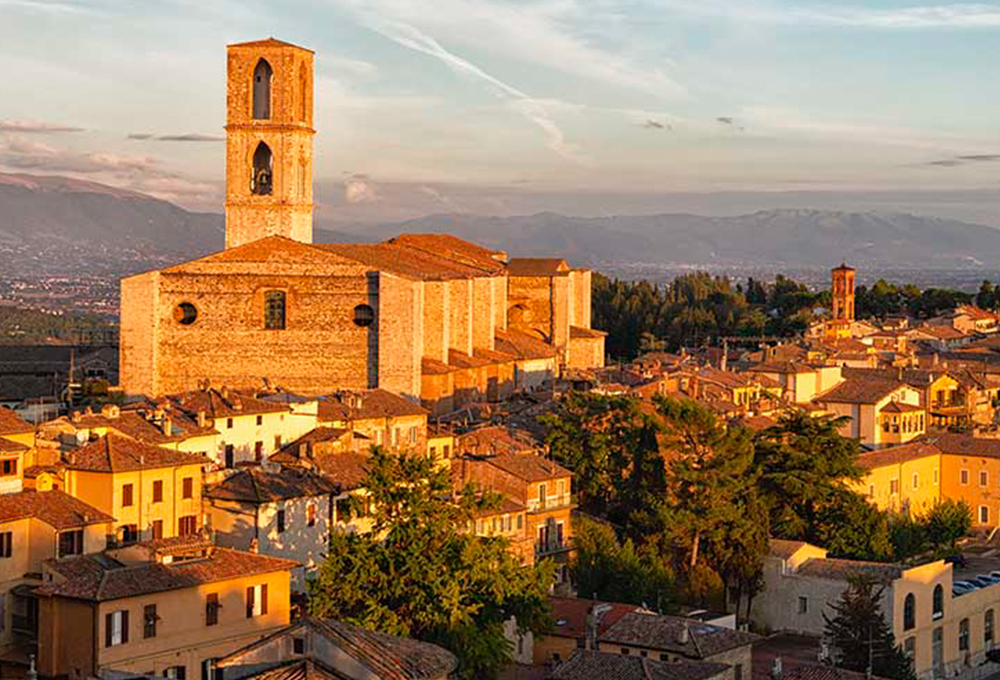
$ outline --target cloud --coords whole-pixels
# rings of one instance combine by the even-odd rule
[[[969,154],[965,155],[958,155],[953,158],[930,161],[925,165],[941,167],[954,167],[976,163],[1000,162],[1000,154]]]
[[[961,155],[957,157],[959,160],[975,162],[991,162],[1000,161],[1000,154],[976,154],[972,155]]]
[[[716,117],[717,122],[725,125],[732,126],[734,123],[734,118],[726,116]]]
[[[788,6],[772,3],[743,0],[739,3],[724,2],[720,0],[659,0],[669,9],[695,15],[726,19],[741,23],[749,22],[782,25],[810,25],[894,30],[903,29],[965,28],[970,29],[1000,27],[1000,7],[994,4],[974,3],[900,7],[888,9],[879,9],[863,7],[846,7],[831,3],[815,6]]]
[[[371,28],[391,40],[412,50],[437,58],[457,73],[473,77],[487,84],[495,94],[507,101],[508,106],[542,129],[547,139],[547,146],[565,159],[581,164],[588,163],[576,146],[568,143],[563,132],[550,115],[547,109],[551,103],[533,97],[490,74],[464,58],[447,50],[434,39],[413,26],[404,23],[373,21]]]
[[[664,129],[668,130],[672,130],[672,126],[663,123],[653,119],[647,119],[646,121],[640,124],[643,128],[650,129],[657,129],[661,130]]]
[[[127,135],[127,139],[143,141],[149,140],[154,141],[179,142],[216,142],[225,141],[225,137],[194,133],[163,135],[156,135],[149,133],[131,133]]]
[[[12,120],[0,120],[0,132],[9,132],[27,134],[46,134],[59,133],[82,132],[83,128],[51,123],[40,121]]]
[[[350,204],[373,203],[378,201],[379,197],[374,184],[364,175],[356,174],[344,182],[344,198],[346,202]]]

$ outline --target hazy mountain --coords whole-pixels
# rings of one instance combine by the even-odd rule
[[[437,215],[393,224],[345,226],[337,223],[338,231],[316,229],[316,241],[374,241],[404,232],[446,232],[518,255],[559,255],[580,263],[646,263],[708,265],[763,265],[823,267],[844,259],[858,266],[957,269],[1000,267],[1000,230],[957,221],[900,214],[858,213],[789,209],[758,212],[736,217],[705,217],[687,214],[585,218],[546,213],[516,217],[489,217],[457,214]],[[189,212],[173,204],[138,193],[68,178],[0,174],[0,270],[15,257],[44,252],[47,273],[60,266],[79,271],[88,261],[81,254],[99,252],[103,260],[140,261],[178,261],[222,248],[224,223],[222,215]]]

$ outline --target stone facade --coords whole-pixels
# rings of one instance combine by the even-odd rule
[[[227,250],[195,261],[122,280],[120,379],[126,392],[155,396],[198,389],[207,383],[238,388],[280,387],[309,396],[347,389],[383,389],[421,402],[437,416],[476,402],[505,400],[517,390],[534,390],[548,385],[562,367],[591,368],[604,365],[603,335],[590,329],[590,271],[572,269],[561,259],[508,260],[507,255],[445,235],[404,235],[379,244],[311,244],[312,52],[273,39],[229,46],[227,193]],[[268,148],[267,162],[260,160],[261,143]]]

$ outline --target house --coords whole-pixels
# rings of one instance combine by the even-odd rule
[[[507,454],[543,454],[544,445],[530,433],[524,430],[511,427],[493,426],[488,426],[468,431],[455,437],[455,453],[486,457]]]
[[[20,492],[23,487],[23,478],[26,459],[35,446],[35,426],[25,421],[13,411],[4,407],[0,406],[0,494]]]
[[[38,671],[42,676],[80,678],[96,676],[110,670],[175,678],[197,678],[219,658],[287,626],[290,619],[290,571],[297,563],[280,558],[216,547],[199,534],[138,544],[97,554],[44,563],[43,585],[36,590],[39,602]]]
[[[927,326],[952,328],[966,334],[989,334],[996,333],[998,329],[998,318],[996,314],[982,309],[973,305],[959,305],[953,312],[927,320]]]
[[[553,625],[549,632],[543,635],[535,635],[533,643],[534,664],[539,665],[549,663],[559,663],[568,660],[578,649],[597,650],[597,640],[610,626],[627,613],[642,610],[639,606],[620,603],[609,603],[573,597],[549,597]]]
[[[31,649],[38,637],[38,605],[32,589],[41,585],[42,564],[47,560],[64,558],[103,550],[112,531],[114,518],[60,490],[42,492],[28,491],[0,495],[0,650],[13,647]]]
[[[880,377],[863,377],[856,374],[816,397],[815,402],[835,416],[846,416],[850,419],[841,428],[841,435],[859,439],[862,445],[874,448],[894,444],[906,443],[924,434],[926,430],[926,412],[920,402],[920,393],[902,381]]]
[[[369,446],[379,446],[394,450],[408,450],[422,453],[427,451],[427,432],[428,410],[400,396],[382,389],[341,391],[319,400],[317,425],[344,429],[367,438]]]
[[[455,483],[460,487],[472,482],[485,489],[495,491],[527,508],[526,520],[528,534],[534,538],[535,559],[551,557],[558,564],[557,583],[568,583],[568,560],[572,547],[572,529],[570,517],[573,506],[571,491],[572,473],[556,463],[540,456],[528,454],[503,454],[498,456],[482,457],[463,456],[452,461],[452,473]]]
[[[262,554],[288,558],[300,564],[292,571],[292,590],[298,592],[305,591],[307,577],[320,563],[327,548],[334,509],[334,497],[339,494],[339,487],[321,475],[309,470],[298,468],[270,471],[255,467],[247,467],[205,487],[203,493],[206,521],[218,545],[243,550],[257,549]]]
[[[568,660],[556,666],[552,673],[547,676],[547,680],[607,680],[621,678],[641,680],[727,680],[732,677],[730,666],[724,663],[713,662],[683,661],[665,662],[637,656],[593,651],[576,650]]]
[[[117,434],[108,434],[81,447],[65,453],[61,465],[64,470],[66,492],[96,507],[115,518],[117,525],[115,533],[118,542],[125,544],[147,539],[169,538],[197,533],[203,525],[201,499],[202,471],[209,461],[201,455],[149,445]]]
[[[435,645],[406,638],[391,636],[333,620],[307,617],[227,655],[215,663],[218,680],[449,680],[457,668],[457,660],[453,654]]]
[[[862,479],[852,483],[853,488],[880,509],[915,516],[922,516],[943,498],[941,479],[942,451],[927,440],[918,440],[906,444],[863,453],[857,459],[858,466],[864,473]]]
[[[472,529],[477,536],[490,537],[502,537],[508,541],[510,553],[523,565],[529,566],[533,564],[535,559],[535,546],[534,535],[530,533],[526,506],[508,497],[502,497],[497,507],[478,510],[472,521]]]
[[[867,574],[883,584],[882,609],[897,642],[912,659],[919,680],[947,677],[972,678],[997,639],[996,618],[1000,605],[1000,583],[962,594],[953,590],[953,583],[1000,567],[998,558],[969,557],[967,567],[957,571],[952,564],[939,560],[915,566],[827,558],[826,550],[800,541],[772,540],[764,568],[764,589],[753,599],[752,618],[762,629],[818,636],[822,634],[833,603],[837,602],[854,574]]]
[[[904,332],[909,341],[923,341],[932,347],[939,350],[948,350],[968,344],[972,338],[969,334],[950,325],[923,325]]]
[[[782,396],[788,401],[794,403],[808,403],[821,393],[830,389],[842,381],[840,366],[815,366],[797,361],[772,361],[748,367],[749,373],[770,379],[780,386]]]

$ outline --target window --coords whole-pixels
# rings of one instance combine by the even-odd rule
[[[286,514],[284,509],[282,509],[277,511],[277,532],[282,534],[285,530]]]
[[[122,507],[130,507],[134,504],[133,493],[133,484],[125,484],[122,488]]]
[[[158,540],[163,538],[163,520],[154,520],[151,525],[152,535],[152,539]]]
[[[18,463],[17,459],[3,459],[0,463],[0,476],[16,476],[18,469]]]
[[[519,530],[523,528],[523,524],[524,516],[522,515],[518,515],[517,518],[517,529],[520,529]]]
[[[192,304],[188,302],[183,302],[178,304],[174,311],[174,318],[177,323],[187,326],[192,324],[196,321],[198,314],[197,308]]]
[[[253,75],[252,91],[253,95],[252,102],[252,118],[258,120],[265,120],[270,118],[271,98],[271,91],[273,72],[268,62],[262,58],[257,63]]]
[[[255,444],[254,451],[255,461],[261,462],[263,458],[263,441],[256,441]]]
[[[217,593],[211,593],[206,596],[205,612],[206,616],[206,626],[212,626],[218,624],[218,616],[220,607],[219,598]]]
[[[188,516],[183,516],[178,519],[178,534],[181,536],[186,536],[196,534],[198,529],[197,524],[197,516],[192,515]]]
[[[409,429],[409,443],[414,445],[417,441],[417,427],[412,425]]]
[[[83,530],[61,531],[58,536],[58,557],[62,557],[83,554]]]
[[[161,503],[163,500],[163,481],[159,480],[153,481],[152,502],[155,503]]]
[[[979,506],[979,520],[980,524],[989,524],[989,510],[988,506]]]
[[[541,483],[538,487],[538,501],[540,505],[544,506],[546,499],[546,483]]]
[[[375,313],[373,308],[366,304],[362,304],[355,307],[353,321],[358,327],[368,327],[375,321]]]
[[[629,648],[624,647],[620,647],[620,651],[622,655],[629,655],[630,651]]]
[[[186,680],[186,667],[181,665],[176,666],[172,666],[165,669],[163,673],[163,677],[175,680]]]
[[[430,446],[429,449],[429,453],[430,457],[435,458],[437,457],[437,451],[436,446]]]
[[[912,592],[906,595],[904,600],[903,621],[903,630],[909,630],[915,627],[915,596]]]
[[[742,680],[743,676],[743,664],[735,664],[734,669],[734,680]]]
[[[965,469],[960,471],[960,484],[965,485],[969,484],[969,471]]]
[[[899,491],[899,479],[894,479],[890,481],[890,495],[898,495]]]
[[[281,448],[282,440],[281,436],[277,434],[274,438],[274,450],[278,450]]]
[[[301,637],[293,637],[293,653],[300,655],[305,653],[305,638]]]
[[[875,496],[876,491],[876,487],[873,483],[869,485],[869,490],[868,494],[869,498],[874,498]]]
[[[267,614],[267,597],[268,589],[267,584],[256,585],[246,588],[246,618],[251,618]]]
[[[117,646],[128,642],[128,624],[129,614],[128,610],[119,610],[121,611],[112,612],[105,615],[105,647]]]
[[[182,481],[182,499],[193,499],[193,481],[194,481],[192,477],[185,477]]]
[[[261,415],[257,415],[256,418],[256,425],[258,426],[262,426],[263,424],[263,416]]]
[[[201,680],[223,680],[223,669],[218,668],[216,666],[218,659],[214,658],[204,659],[201,666],[202,670],[201,675]]]
[[[937,584],[933,590],[932,613],[932,618],[936,620],[943,617],[943,606],[944,596],[942,584]]]
[[[12,555],[12,531],[7,531],[5,532],[0,532],[0,558],[10,558]]]
[[[156,637],[156,628],[159,617],[157,615],[157,609],[155,604],[154,604],[144,606],[144,614],[143,619],[144,623],[143,632],[143,638],[147,639]]]
[[[335,514],[337,522],[348,522],[351,517],[351,507],[350,498],[345,498],[337,499],[335,503]]]
[[[443,458],[447,460],[451,458],[451,452],[450,445],[444,445],[443,448]]]
[[[227,418],[227,424],[226,422],[227,429],[232,429],[234,425],[234,421],[233,418]]]
[[[804,596],[798,596],[798,611],[799,615],[808,613],[808,598]]]
[[[914,473],[912,477],[912,488],[915,490],[919,488],[919,475],[918,473]]]
[[[316,520],[316,506],[313,502],[307,505],[307,525],[311,527],[315,526]]]
[[[939,483],[939,471],[936,467],[933,471],[933,484],[936,485]]]
[[[984,615],[984,642],[987,649],[991,649],[994,641],[994,609],[988,609]]]
[[[235,463],[235,456],[234,445],[230,444],[226,444],[224,450],[224,462],[226,468],[230,468],[234,467]]]
[[[979,482],[980,486],[988,486],[988,472],[982,469],[979,476]]]
[[[276,290],[272,290],[265,293],[264,304],[264,328],[270,330],[281,330],[286,328],[286,295],[284,291]]]
[[[958,637],[959,651],[969,651],[969,638],[970,630],[969,619],[961,619],[959,626],[959,633]]]
[[[131,544],[137,542],[139,539],[139,534],[137,524],[129,524],[127,525],[123,525],[118,528],[121,535],[121,541],[123,545]]]

